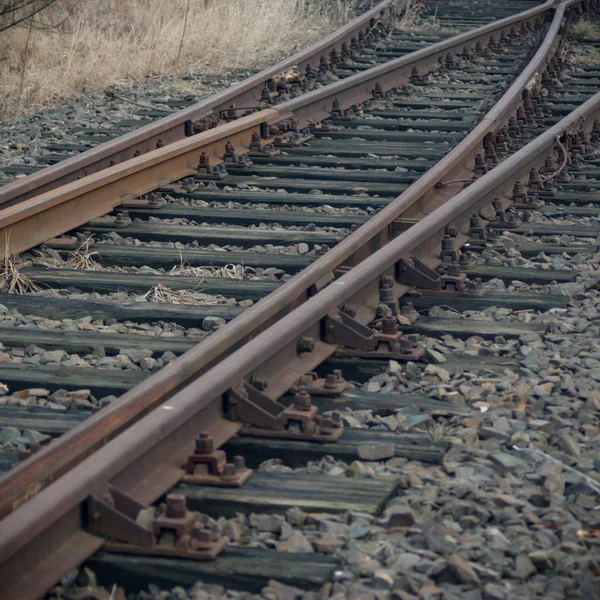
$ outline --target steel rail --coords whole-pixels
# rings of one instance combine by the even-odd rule
[[[526,172],[534,164],[541,164],[547,152],[553,148],[555,137],[583,122],[587,128],[600,110],[599,93],[559,123],[439,208],[357,265],[350,271],[249,341],[204,374],[69,471],[3,520],[0,549],[0,592],[10,595],[13,590],[22,590],[25,580],[32,582],[27,589],[48,585],[48,566],[54,564],[55,576],[102,545],[102,540],[82,531],[80,504],[88,495],[101,489],[108,481],[141,502],[150,502],[159,496],[179,477],[181,464],[191,449],[194,438],[207,421],[213,422],[220,441],[230,433],[219,419],[222,396],[232,385],[252,372],[265,368],[267,372],[279,369],[291,359],[297,361],[296,339],[308,332],[319,339],[319,322],[329,311],[360,295],[401,258],[410,252],[423,250],[432,236],[439,236],[446,224],[467,219],[474,207],[492,194],[497,194]],[[412,204],[414,197],[406,192],[393,202],[400,212]],[[560,5],[555,16],[559,24],[564,14],[565,5]],[[47,554],[48,547],[53,548],[52,557]]]
[[[0,238],[7,242],[0,246],[0,259],[5,253],[16,254],[105,214],[126,200],[135,198],[165,184],[195,173],[199,148],[218,159],[228,136],[237,148],[248,148],[252,134],[258,132],[260,126],[284,121],[292,116],[304,125],[310,120],[319,120],[328,115],[334,98],[348,104],[366,100],[377,82],[398,85],[409,80],[413,66],[430,69],[439,66],[437,61],[451,51],[459,53],[467,43],[486,42],[513,24],[529,22],[553,10],[555,0],[549,0],[543,4],[518,14],[453,37],[403,57],[388,62],[292,100],[197,135],[176,142],[14,205],[0,211]],[[221,139],[221,146],[214,144]]]
[[[121,431],[132,422],[187,382],[196,377],[274,321],[292,310],[307,298],[310,288],[329,275],[344,263],[354,265],[369,254],[368,244],[376,248],[387,241],[389,226],[395,219],[404,214],[419,200],[430,195],[437,199],[436,183],[449,175],[459,172],[473,162],[475,151],[480,146],[484,136],[502,123],[498,111],[505,122],[532,74],[541,69],[552,47],[565,8],[559,7],[545,41],[523,73],[514,83],[480,126],[472,132],[452,151],[387,207],[375,215],[365,224],[280,288],[215,332],[205,341],[191,349],[166,369],[161,370],[121,397],[119,402],[112,404],[69,431],[0,479],[0,516],[8,513],[88,454],[97,446]]]
[[[499,118],[487,115],[482,123],[461,142],[457,147],[426,173],[401,196],[402,201],[392,203],[331,250],[263,300],[211,335],[207,340],[191,349],[166,369],[161,370],[121,397],[119,401],[105,408],[45,447],[28,460],[17,466],[0,479],[0,517],[6,514],[35,494],[100,444],[114,436],[177,389],[199,375],[222,358],[233,351],[253,335],[287,313],[308,297],[309,289],[345,263],[353,266],[369,254],[368,244],[376,248],[386,242],[389,225],[423,197],[432,196],[439,201],[439,194],[434,185],[445,177],[461,173],[473,163],[474,155],[484,136],[500,124]],[[501,105],[514,106],[530,77],[541,68],[552,45],[564,10],[559,7],[547,38],[523,73],[513,84],[490,114],[495,115]],[[508,119],[509,113],[505,108],[504,120]],[[144,156],[128,163],[141,162]],[[126,165],[120,165],[114,169],[123,169]]]
[[[263,88],[266,82],[295,68],[304,71],[306,65],[318,63],[321,56],[327,57],[332,49],[341,47],[342,42],[348,43],[362,31],[367,31],[372,18],[379,22],[390,10],[401,11],[407,0],[383,0],[371,9],[307,48],[250,77],[187,108],[126,134],[32,174],[0,187],[0,206],[13,204],[28,198],[39,195],[76,179],[109,167],[112,160],[119,163],[132,157],[136,151],[148,152],[155,149],[159,139],[166,144],[185,138],[187,129],[194,122],[213,115],[234,105],[242,106],[257,105]]]

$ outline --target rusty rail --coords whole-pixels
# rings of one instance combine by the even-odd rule
[[[37,593],[48,584],[46,542],[54,549],[52,559],[55,576],[77,563],[102,545],[102,540],[83,531],[79,503],[109,481],[141,502],[153,501],[180,477],[180,467],[199,430],[209,428],[219,444],[235,431],[235,425],[221,420],[221,396],[230,386],[251,373],[268,376],[276,371],[284,386],[311,366],[297,355],[296,338],[309,334],[318,341],[308,363],[319,363],[335,350],[320,338],[319,320],[343,302],[359,300],[367,309],[375,307],[378,278],[409,252],[422,252],[433,236],[439,236],[447,223],[466,219],[477,204],[518,178],[553,147],[555,137],[586,119],[589,124],[600,109],[600,93],[543,135],[366,259],[366,243],[380,235],[379,246],[388,241],[388,225],[434,188],[434,184],[449,173],[472,163],[472,156],[485,134],[501,125],[513,109],[526,82],[542,66],[553,48],[567,4],[560,4],[547,37],[531,63],[481,125],[464,139],[459,146],[385,209],[299,275],[165,369],[122,397],[122,401],[88,420],[12,471],[1,483],[1,506],[5,512],[41,489],[50,480],[78,461],[82,461],[3,520],[0,558],[0,589],[10,597],[11,589],[23,589],[25,579],[32,583],[27,589]],[[309,300],[307,290],[346,261],[355,267]],[[204,371],[208,371],[86,459],[93,450],[183,384]],[[64,460],[73,451],[78,457]]]
[[[382,0],[375,7],[354,19],[344,26],[303,50],[256,74],[214,95],[174,114],[160,119],[139,129],[64,160],[43,170],[0,187],[0,206],[11,205],[46,192],[70,182],[109,167],[112,161],[119,163],[129,159],[139,150],[144,153],[154,150],[159,139],[166,145],[182,139],[190,134],[185,132],[196,121],[214,115],[235,105],[241,106],[258,105],[262,90],[266,82],[284,74],[295,66],[303,72],[307,64],[317,65],[321,56],[327,57],[332,49],[339,49],[342,43],[347,43],[360,32],[368,32],[372,20],[379,21],[390,10],[401,11],[405,4],[405,0]]]

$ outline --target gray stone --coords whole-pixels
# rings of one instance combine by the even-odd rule
[[[42,388],[32,388],[28,390],[28,395],[36,397],[46,397],[50,395],[50,391]]]
[[[523,466],[523,462],[516,457],[510,454],[501,452],[498,452],[491,455],[490,458],[502,471],[506,472],[510,471],[515,470]]]
[[[468,585],[480,585],[480,580],[477,574],[471,564],[459,555],[454,555],[449,558],[448,562],[458,582]]]
[[[281,526],[285,519],[280,515],[256,514],[251,514],[249,520],[251,526],[254,527],[260,531],[268,531],[272,533],[276,533],[281,530]]]
[[[399,554],[395,560],[393,566],[395,571],[402,573],[405,573],[409,571],[422,560],[420,557],[414,554],[408,552],[404,552]]]
[[[157,361],[154,359],[150,357],[146,358],[142,358],[140,361],[140,367],[142,371],[150,371],[156,368],[157,368]]]
[[[50,436],[41,433],[30,429],[27,429],[23,431],[22,437],[26,439],[30,442],[37,442],[42,443],[50,439]]]
[[[380,442],[376,443],[363,444],[358,447],[358,456],[361,460],[374,461],[382,460],[393,457],[395,453],[395,445],[391,442]]]
[[[152,351],[148,349],[120,349],[118,354],[126,356],[133,362],[139,363],[142,358],[148,358],[152,357]]]
[[[289,524],[293,526],[300,527],[304,524],[304,521],[306,516],[304,512],[300,508],[296,507],[292,507],[286,511],[286,520]]]
[[[218,317],[214,317],[210,316],[204,318],[202,322],[202,329],[205,331],[213,331],[218,327],[223,325],[226,323],[225,319]]]
[[[0,444],[2,444],[10,442],[14,442],[22,436],[19,429],[12,427],[2,427],[0,430]]]
[[[505,600],[507,597],[507,590],[500,584],[490,582],[485,585],[483,589],[483,600]]]
[[[282,542],[277,545],[277,550],[282,552],[299,553],[314,553],[314,548],[305,536],[300,531],[295,531],[288,539]]]
[[[447,359],[439,352],[428,347],[425,352],[425,358],[430,362],[437,364],[441,364],[447,362]]]
[[[567,454],[571,456],[576,459],[579,459],[581,456],[581,452],[579,444],[572,435],[566,434],[568,433],[563,433],[560,437],[560,442],[561,446]]]
[[[310,249],[308,244],[302,242],[298,244],[297,248],[298,254],[303,255],[309,252]]]
[[[52,362],[58,363],[68,358],[68,354],[63,350],[54,350],[45,352],[40,358],[40,363],[44,364]]]
[[[517,556],[515,563],[515,574],[517,578],[522,580],[527,579],[536,573],[537,571],[535,566],[527,554],[522,553]]]
[[[388,528],[401,527],[407,527],[412,525],[416,522],[414,510],[407,506],[392,506],[387,512],[388,517],[387,526]]]
[[[319,525],[319,531],[328,537],[334,537],[345,538],[349,537],[350,527],[344,523],[342,523],[332,520],[322,520]]]

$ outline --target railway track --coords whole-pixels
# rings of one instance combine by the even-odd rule
[[[0,298],[12,327],[1,328],[0,340],[6,347],[25,346],[0,367],[0,380],[29,389],[36,385],[37,406],[5,406],[4,421],[62,436],[7,473],[0,483],[3,538],[0,542],[0,571],[6,597],[36,597],[102,546],[106,550],[90,563],[112,581],[129,582],[133,574],[152,572],[164,586],[206,577],[212,568],[164,556],[208,557],[220,552],[225,540],[210,521],[186,539],[187,550],[164,539],[157,546],[147,529],[131,523],[139,509],[175,489],[157,529],[187,522],[180,503],[214,517],[266,506],[276,512],[304,502],[314,512],[365,511],[377,515],[398,486],[394,479],[406,458],[446,465],[462,450],[406,424],[436,425],[430,413],[472,420],[474,409],[495,407],[488,388],[510,391],[493,372],[529,369],[532,397],[540,398],[558,382],[549,362],[535,361],[542,338],[554,348],[572,343],[562,334],[582,326],[570,312],[598,282],[593,275],[595,244],[595,144],[599,134],[595,41],[573,39],[571,23],[594,9],[593,3],[548,3],[359,72],[323,87],[128,161],[0,211],[0,223],[7,237],[6,256],[19,251],[33,264],[18,273],[44,292]],[[301,472],[284,478],[258,472],[240,490],[210,488],[217,480],[229,486],[250,474],[239,460],[230,466],[213,449],[226,444],[227,456],[242,455],[251,468],[268,459],[282,459],[291,467],[325,460],[389,460],[384,480],[339,480],[340,504],[325,477],[314,481]],[[337,562],[303,557],[284,582],[324,584]],[[495,577],[453,557],[445,563],[454,585],[474,585]],[[344,545],[318,518],[310,548],[343,553]],[[411,528],[415,515],[395,499],[380,526]],[[487,444],[509,442],[520,452],[519,439],[484,425],[474,433]],[[230,573],[251,556],[233,548],[215,562]],[[560,441],[570,458],[593,449],[584,439],[583,451],[562,424]],[[545,415],[543,406],[506,394],[513,410]],[[497,449],[491,460],[506,472],[512,455]],[[577,513],[585,532],[594,528],[592,513]],[[276,577],[286,566],[264,549]],[[299,490],[310,484],[324,495],[289,491],[294,479]],[[579,561],[585,586],[594,558]],[[381,431],[382,417],[392,412],[397,425]],[[56,405],[103,410],[57,412]],[[358,462],[351,474],[362,475],[370,468]],[[290,534],[307,552],[304,533]],[[462,371],[484,371],[461,381]],[[365,385],[349,389],[343,377]],[[517,490],[512,506],[525,507]],[[563,316],[537,318],[535,310]],[[572,385],[575,396],[592,388]],[[126,558],[131,553],[162,558]]]

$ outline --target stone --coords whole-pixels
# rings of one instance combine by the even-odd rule
[[[290,507],[286,512],[286,520],[291,526],[301,527],[304,523],[306,515],[300,508],[296,507]]]
[[[280,531],[284,518],[283,516],[275,514],[253,514],[250,515],[249,520],[250,525],[262,532],[271,532],[275,533]]]
[[[484,426],[479,429],[479,437],[484,440],[491,439],[495,439],[505,441],[510,439],[510,435],[497,429],[493,426]]]
[[[475,586],[479,585],[480,581],[479,577],[470,563],[460,556],[455,554],[448,559],[448,562],[458,582],[468,585]]]
[[[322,520],[319,525],[319,531],[326,536],[337,538],[345,538],[349,537],[349,527],[347,524],[338,522],[331,520]]]
[[[314,548],[307,538],[299,531],[295,531],[288,539],[278,544],[277,545],[277,550],[281,552],[300,553],[314,553]]]
[[[332,538],[314,538],[310,540],[315,550],[320,553],[329,554],[334,554],[336,550],[337,550],[345,546],[345,541],[340,539]]]
[[[445,555],[452,555],[458,549],[458,543],[455,538],[450,535],[448,535],[442,526],[436,524],[429,528],[426,534],[427,545],[430,550],[438,554]]]
[[[241,540],[242,536],[242,528],[240,524],[235,520],[226,520],[221,529],[220,530],[222,535],[226,536],[231,542],[237,543]]]
[[[488,583],[484,585],[482,596],[484,600],[505,600],[507,597],[507,591],[502,585],[495,583]]]
[[[405,552],[399,554],[395,560],[393,566],[395,571],[401,573],[405,573],[409,571],[422,560],[420,557],[412,553]]]
[[[447,362],[447,360],[443,354],[433,349],[427,348],[425,352],[425,357],[429,362],[437,364],[441,364]]]
[[[388,528],[401,527],[408,527],[414,524],[416,520],[414,511],[409,506],[394,506],[387,510],[388,517],[387,526]]]
[[[128,357],[132,362],[139,363],[142,358],[148,358],[152,357],[152,351],[148,349],[120,349],[118,354]]]
[[[81,390],[76,390],[68,392],[67,391],[67,396],[72,399],[75,400],[87,400],[90,398],[91,394],[91,390],[87,389],[79,389]]]
[[[549,421],[540,419],[531,419],[528,423],[530,429],[547,433],[552,433],[555,428],[555,424]]]
[[[302,242],[298,244],[297,249],[298,254],[303,255],[309,252],[310,249],[308,244]]]
[[[517,578],[523,580],[527,579],[536,573],[537,571],[535,566],[527,554],[523,553],[518,555],[515,561],[515,574]]]
[[[140,360],[140,367],[142,371],[151,371],[157,368],[157,360],[150,357],[147,358],[145,357]]]
[[[50,394],[49,390],[41,388],[32,388],[28,390],[28,394],[31,396],[38,397],[40,398],[49,396]]]
[[[523,466],[523,462],[518,458],[507,453],[502,452],[498,452],[491,455],[490,458],[500,469],[503,472],[508,472],[513,471]]]
[[[506,494],[500,493],[496,493],[489,496],[489,499],[493,501],[496,505],[500,507],[511,506],[517,508],[522,508],[525,506],[525,502],[513,496]]]
[[[394,580],[393,573],[386,569],[376,569],[372,576],[373,585],[376,589],[380,589],[387,590],[392,589],[394,584]]]
[[[52,362],[59,363],[64,360],[68,358],[68,354],[63,350],[54,350],[45,352],[40,358],[40,363],[44,364]]]
[[[225,324],[226,320],[220,317],[216,317],[208,316],[203,319],[201,327],[205,331],[212,331]]]
[[[20,431],[16,428],[12,427],[2,427],[0,430],[0,444],[11,442],[16,442],[17,439],[21,437]]]
[[[564,451],[569,455],[578,460],[581,456],[581,450],[579,444],[572,435],[566,434],[568,433],[563,433],[560,437],[560,444]]]
[[[447,370],[437,366],[433,364],[429,364],[425,370],[425,374],[434,375],[438,377],[443,383],[447,383],[450,379],[450,374]]]
[[[22,437],[26,439],[31,442],[35,442],[42,443],[50,439],[50,436],[41,433],[30,429],[27,429],[23,431]]]
[[[358,449],[358,455],[359,459],[369,461],[378,461],[393,457],[395,453],[395,444],[391,442],[379,442],[375,443],[361,444]]]
[[[549,569],[553,567],[553,561],[550,555],[547,551],[543,550],[538,550],[531,552],[527,555],[533,564],[534,564],[538,571]]]

